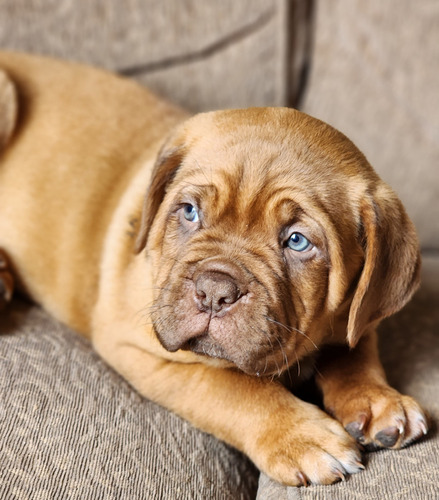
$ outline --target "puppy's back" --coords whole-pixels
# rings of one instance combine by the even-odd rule
[[[3,146],[0,157],[0,245],[10,257],[17,275],[19,287],[63,321],[82,332],[88,332],[90,317],[98,291],[101,255],[108,228],[121,197],[140,169],[149,169],[163,140],[185,114],[135,83],[104,71],[77,64],[11,52],[0,52],[0,103],[1,115],[0,136]]]

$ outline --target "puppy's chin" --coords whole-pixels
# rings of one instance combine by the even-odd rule
[[[187,343],[182,346],[181,349],[193,352],[193,353],[219,359],[233,363],[233,361],[229,355],[223,347],[217,344],[208,337],[207,333],[199,337],[190,339]]]
[[[216,365],[220,364],[223,367],[235,367],[248,374],[253,375],[257,374],[252,362],[247,359],[242,359],[241,355],[237,360],[233,354],[228,353],[226,349],[211,338],[208,333],[204,333],[196,337],[192,337],[182,344],[168,339],[166,335],[162,335],[156,332],[158,340],[165,349],[170,352],[175,352],[179,350],[191,352],[200,356],[200,361],[209,364],[214,360]]]
[[[163,347],[170,352],[175,352],[179,350],[191,352],[199,356],[201,362],[224,368],[236,368],[245,373],[252,376],[265,377],[279,377],[292,366],[288,361],[296,360],[295,349],[295,343],[291,342],[285,348],[273,349],[255,349],[251,350],[243,349],[238,346],[227,347],[222,345],[217,341],[206,331],[197,336],[193,336],[182,343],[177,341],[165,333],[161,334],[156,330],[157,337]]]

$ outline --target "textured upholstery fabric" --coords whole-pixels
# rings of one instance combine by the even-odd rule
[[[439,248],[439,14],[439,2],[435,0],[317,0],[314,49],[310,82],[307,87],[304,111],[328,122],[343,132],[357,144],[378,172],[400,195],[416,225],[424,248]]]
[[[256,496],[257,471],[242,455],[214,438],[195,429],[178,417],[140,396],[102,361],[91,349],[88,343],[51,318],[39,308],[16,302],[7,315],[2,314],[0,324],[0,499],[28,500],[76,499],[87,500],[119,499],[140,500],[236,499],[249,500]]]
[[[220,108],[269,105],[284,105],[305,62],[301,55],[306,49],[306,32],[301,21],[306,12],[295,8],[296,4],[304,4],[303,0],[223,0],[219,2],[191,0],[132,0],[128,2],[116,0],[89,0],[82,2],[71,0],[3,0],[0,4],[0,47],[37,53],[82,61],[133,76],[147,85],[153,90],[192,111]],[[292,23],[300,28],[299,39],[295,40]],[[294,52],[288,50],[289,42],[295,42]]]
[[[260,477],[258,500],[430,500],[439,498],[439,437],[437,426],[439,419],[439,258],[424,257],[423,286],[410,304],[401,312],[383,323],[380,330],[380,345],[381,355],[389,381],[396,389],[415,397],[431,415],[433,428],[427,438],[400,451],[381,450],[367,455],[365,471],[350,477],[344,482],[329,486],[313,486],[305,488],[287,488],[271,481],[264,476]]]

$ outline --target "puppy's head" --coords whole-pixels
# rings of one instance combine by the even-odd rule
[[[151,314],[157,335],[163,346],[170,351],[181,349],[224,360],[251,374],[277,374],[325,342],[347,341],[353,347],[365,330],[384,317],[400,309],[410,297],[417,285],[419,266],[418,245],[414,229],[397,197],[379,178],[356,147],[344,136],[329,126],[295,110],[276,108],[259,108],[210,113],[198,115],[184,123],[163,147],[156,164],[145,202],[137,250],[146,247],[153,264],[156,294]]]

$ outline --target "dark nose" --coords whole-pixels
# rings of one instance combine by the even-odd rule
[[[243,294],[238,282],[231,276],[222,272],[214,271],[207,271],[198,275],[195,281],[196,297],[198,308],[203,311],[211,311],[217,313],[227,306],[236,302]]]

